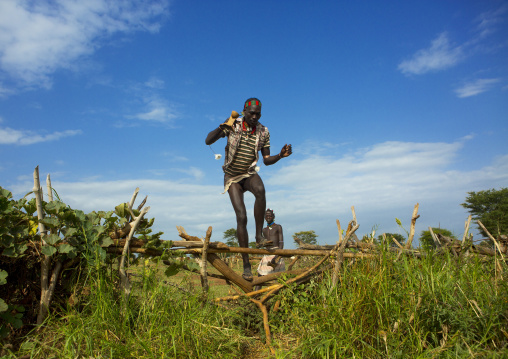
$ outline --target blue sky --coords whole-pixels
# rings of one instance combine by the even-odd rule
[[[448,228],[461,237],[468,213],[460,206],[468,192],[508,186],[508,1],[254,1],[37,1],[1,0],[0,11],[0,185],[20,197],[31,190],[33,169],[39,164],[42,178],[51,173],[53,185],[65,203],[82,210],[109,210],[129,200],[135,188],[140,187],[140,198],[148,194],[149,217],[155,217],[156,230],[165,231],[164,239],[177,239],[176,225],[185,227],[189,234],[202,236],[210,225],[215,230],[211,240],[221,240],[223,231],[237,225],[227,193],[222,195],[222,160],[216,161],[213,154],[224,152],[225,139],[209,147],[204,144],[206,134],[227,118],[232,110],[240,111],[244,100],[255,95],[263,101],[262,123],[270,129],[273,155],[286,143],[293,144],[293,155],[271,167],[260,166],[267,193],[267,203],[285,230],[287,247],[294,247],[290,235],[302,230],[316,230],[319,243],[334,243],[337,239],[336,219],[347,225],[354,205],[360,226],[358,234],[391,232],[404,234],[394,221],[397,216],[408,230],[414,204],[420,204],[417,234],[430,226]],[[246,194],[250,232],[253,236],[252,195]]]

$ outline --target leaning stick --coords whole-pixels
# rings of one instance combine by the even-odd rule
[[[293,270],[289,270],[281,272],[276,272],[268,274],[263,276],[257,277],[254,278],[252,282],[253,285],[257,285],[268,282],[272,280],[274,280],[284,275],[298,275],[302,273],[303,273],[309,269],[309,267],[300,269]]]
[[[50,174],[48,174],[47,177],[46,181],[48,193],[48,198],[49,202],[53,201],[53,195],[51,183]]]
[[[401,249],[404,249],[402,245],[396,240],[394,236],[391,236],[392,241]]]
[[[432,238],[436,245],[436,247],[441,247],[442,245],[430,226],[428,227]]]
[[[237,300],[243,297],[252,297],[257,295],[260,294],[268,292],[273,289],[279,286],[281,284],[275,284],[273,285],[256,291],[252,291],[247,293],[231,296],[228,296],[219,298],[215,298],[214,301],[224,301]]]
[[[134,192],[128,205],[128,208],[131,209],[132,209],[134,203],[137,196],[139,192],[139,187],[137,187]]]
[[[139,216],[135,217],[131,210],[132,217],[134,221],[131,226],[131,229],[126,241],[123,249],[119,267],[119,270],[121,282],[122,289],[123,287],[125,303],[130,295],[130,290],[131,286],[128,279],[125,269],[125,263],[130,242],[132,240],[134,233],[143,217],[148,211],[151,207],[146,207],[140,212]]]
[[[261,303],[265,303],[268,298],[276,293],[285,286],[294,282],[306,276],[310,273],[316,269],[329,258],[332,252],[331,250],[327,255],[322,258],[317,264],[310,268],[305,272],[298,276],[289,280],[283,284],[281,284],[277,287],[273,289],[269,292],[261,299]]]
[[[340,255],[337,255],[335,263],[335,266],[332,279],[333,287],[337,283],[338,279],[338,274],[340,263],[339,265],[339,259]],[[339,219],[336,220],[339,235],[339,239],[336,245],[339,249],[339,253],[340,253],[340,249],[342,246],[343,241],[345,245],[346,241],[344,240],[343,240],[341,227]],[[353,215],[354,217],[354,207],[352,207]],[[345,235],[349,237],[349,233]],[[343,261],[341,260],[340,260],[341,263]]]
[[[223,253],[225,250],[213,250],[209,248],[208,251],[207,259],[213,267],[214,267],[230,281],[237,285],[245,292],[252,292],[252,283],[246,280],[241,276],[239,275],[220,259],[215,253]],[[202,248],[195,248],[197,249],[179,250],[173,251],[173,253],[189,253],[197,256],[202,253]],[[176,226],[179,233],[179,236],[185,239],[196,240],[197,237],[190,236],[186,233],[185,229],[181,226]],[[248,249],[246,248],[238,248],[241,249]],[[198,238],[197,240],[202,240]]]
[[[332,286],[336,285],[338,281],[338,275],[340,267],[343,261],[344,257],[345,244],[347,243],[349,239],[356,231],[359,227],[359,226],[360,225],[355,223],[355,225],[346,235],[346,236],[339,245],[339,242],[337,245],[338,249],[335,264],[335,266],[332,279]],[[337,221],[339,229],[339,234],[340,232],[340,224],[338,220]]]
[[[289,265],[288,267],[288,271],[290,271],[297,261],[299,260],[300,256],[295,256],[295,257]]]
[[[41,294],[39,310],[37,321],[37,325],[41,325],[48,313],[48,307],[47,296],[49,289],[49,271],[52,257],[45,255],[41,263]],[[42,189],[40,185],[39,170],[39,165],[35,169],[33,174],[34,182],[33,192],[35,196],[38,221],[38,227],[41,240],[41,245],[43,246],[47,245],[45,238],[47,234],[45,227],[42,221],[44,218],[44,212],[42,206]]]
[[[182,266],[181,264],[181,269],[183,269],[192,273],[200,274],[200,270],[189,268],[187,265],[183,264]],[[224,280],[228,280],[228,278],[222,275],[211,273],[207,272],[207,276]],[[168,265],[168,266],[173,264],[174,263],[168,260],[162,260],[163,264]]]
[[[410,247],[411,249],[413,239],[415,234],[415,228],[416,220],[421,216],[417,214],[418,212],[418,210],[419,204],[417,203],[414,208],[411,221],[410,233],[409,236],[408,241],[405,247],[409,249]]]
[[[276,354],[271,346],[271,337],[268,319],[268,315],[266,307],[262,301],[259,301],[252,298],[248,298],[257,305],[261,311],[263,315],[263,321],[266,338],[266,345],[269,347],[272,354]]]
[[[207,259],[208,249],[212,232],[212,227],[210,226],[207,231],[206,234],[205,240],[203,244],[202,256],[201,265],[201,271],[200,273],[201,277],[201,281],[203,289],[203,295],[207,295],[205,294],[208,293],[209,287],[207,277],[207,263],[208,263]]]
[[[477,222],[481,227],[487,234],[489,238],[493,241],[500,254],[503,261],[504,262],[505,260],[501,249],[497,241],[496,240],[490,233],[486,228],[481,222],[479,219]]]
[[[469,229],[470,223],[472,219],[472,216],[470,215],[469,214],[468,218],[465,223],[465,230],[463,236],[463,238],[462,241],[464,245],[469,231]]]

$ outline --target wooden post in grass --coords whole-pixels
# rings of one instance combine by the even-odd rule
[[[45,255],[41,263],[41,295],[37,320],[37,325],[41,325],[48,313],[49,302],[46,301],[49,288],[49,272],[51,260],[51,256]],[[45,226],[42,222],[44,218],[44,214],[42,206],[42,189],[40,184],[39,171],[39,165],[35,169],[33,174],[34,182],[33,192],[35,196],[38,221],[38,228],[41,241],[41,248],[47,245],[45,238],[47,234]]]
[[[462,240],[461,249],[461,251],[464,251],[466,257],[467,256],[469,255],[469,244],[472,242],[468,241],[467,242],[467,238],[469,233],[469,229],[472,218],[471,214],[470,216],[469,214],[468,218],[465,223],[465,228]]]
[[[150,207],[143,208],[137,218],[132,211],[132,207],[135,199],[140,188],[136,188],[130,203],[129,202],[128,211],[130,212],[133,222],[131,223],[130,230],[124,245],[119,266],[119,272],[121,281],[120,285],[123,290],[124,298],[124,305],[127,304],[130,293],[131,286],[125,270],[125,265],[129,248],[130,243],[137,228],[144,215],[149,211]]]
[[[429,227],[428,226],[429,230],[429,231],[432,238],[437,248],[441,247],[442,245],[430,226]]]
[[[206,234],[205,240],[203,244],[202,256],[200,265],[201,269],[200,272],[202,288],[203,288],[203,295],[205,298],[208,292],[209,288],[207,277],[207,261],[208,263],[207,257],[210,240],[210,239],[212,232],[212,227],[210,226],[207,231]]]
[[[505,262],[505,259],[502,251],[497,241],[490,233],[486,228],[481,222],[479,219],[477,222],[480,226],[485,232],[488,236],[493,242],[498,250],[501,256],[503,262]]]
[[[412,243],[414,236],[415,232],[415,228],[416,220],[421,216],[417,214],[418,212],[418,210],[419,204],[417,203],[414,208],[411,221],[410,233],[409,236],[407,243],[405,246],[406,249],[410,249],[412,245]]]
[[[335,260],[335,265],[332,278],[332,285],[335,286],[338,280],[339,265],[339,252],[338,254],[337,252],[336,262]],[[340,253],[340,249],[343,242],[345,243],[344,239],[343,241],[342,231],[339,219],[337,219],[336,222],[339,234],[339,239],[336,245],[339,249],[339,251]]]
[[[338,274],[342,263],[344,258],[344,252],[346,244],[360,226],[353,219],[350,223],[352,226],[351,230],[347,232],[346,237],[341,240],[341,235],[339,235],[340,245],[337,241],[337,250],[336,255],[337,253],[334,270],[332,278],[332,287],[336,286],[338,279]],[[340,233],[341,232],[340,227],[340,223],[337,219],[337,225]],[[354,208],[353,213],[354,215]]]

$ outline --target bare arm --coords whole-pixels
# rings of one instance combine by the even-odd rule
[[[281,150],[279,154],[272,156],[270,154],[270,149],[269,147],[265,147],[261,149],[264,164],[268,166],[274,164],[280,160],[281,158],[290,156],[292,153],[292,148],[291,144],[286,144]]]
[[[211,131],[208,135],[205,141],[206,145],[210,145],[214,143],[219,139],[226,136],[223,130],[219,127],[214,130]]]
[[[279,249],[283,249],[284,248],[284,244],[283,233],[282,226],[279,225]]]

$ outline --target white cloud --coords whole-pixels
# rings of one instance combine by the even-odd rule
[[[164,157],[168,157],[170,162],[184,162],[189,161],[189,158],[175,153],[176,152],[167,152],[167,151],[160,154]]]
[[[466,83],[462,87],[455,89],[455,92],[459,98],[463,98],[467,97],[474,96],[487,91],[491,89],[495,83],[500,82],[500,79],[495,78],[493,79],[478,79],[472,82]]]
[[[503,16],[508,10],[508,5],[504,5],[497,9],[485,12],[479,15],[475,21],[477,24],[477,30],[479,33],[480,38],[487,36],[496,31],[496,26],[504,21]]]
[[[461,46],[451,46],[447,33],[441,33],[436,39],[431,42],[431,46],[428,48],[419,50],[408,60],[404,60],[398,65],[398,69],[405,74],[414,74],[418,75],[426,73],[430,71],[436,71],[445,69],[450,67],[461,61],[464,55]]]
[[[33,131],[17,130],[6,127],[4,128],[0,128],[0,145],[10,144],[23,145],[29,145],[41,142],[45,142],[54,141],[64,137],[72,136],[77,135],[83,132],[80,130],[68,130],[61,132],[56,132],[49,134],[42,135],[37,133]]]
[[[194,177],[195,180],[198,181],[202,180],[205,176],[204,172],[201,170],[195,167],[191,167],[187,169],[174,169],[174,170],[179,172],[184,173],[193,177]]]
[[[286,238],[286,247],[293,247],[292,234],[302,230],[315,230],[318,234],[320,243],[334,243],[337,239],[336,219],[340,220],[344,227],[351,218],[350,206],[354,206],[360,224],[359,235],[369,232],[373,226],[379,225],[378,233],[389,232],[404,233],[395,223],[395,217],[399,217],[408,230],[414,204],[419,203],[421,217],[417,222],[417,235],[429,226],[447,228],[460,235],[467,217],[467,211],[460,206],[468,192],[505,186],[508,181],[508,154],[501,156],[490,163],[486,162],[472,170],[462,171],[454,169],[455,159],[467,142],[461,139],[454,143],[425,143],[385,142],[342,156],[307,156],[285,159],[273,167],[266,168],[262,174],[267,192],[267,207],[275,209],[277,222],[282,224]],[[222,180],[215,171],[213,175],[205,174],[215,185],[194,184],[186,178],[180,181],[141,179],[137,180],[105,181],[93,180],[75,183],[63,182],[52,176],[53,184],[63,201],[75,208],[86,210],[111,210],[119,203],[128,202],[134,189],[140,187],[140,199],[149,194],[147,205],[152,207],[148,215],[155,218],[156,229],[166,232],[164,239],[177,239],[176,225],[183,225],[189,234],[203,236],[209,225],[214,228],[213,241],[221,240],[223,231],[236,226],[235,216],[227,194],[222,195]],[[250,193],[245,193],[245,199],[249,222],[249,232],[252,240],[254,232],[253,208],[254,198]],[[15,193],[24,195],[33,185],[29,180],[10,189]]]
[[[104,39],[113,34],[121,32],[140,31],[157,32],[160,27],[159,17],[167,12],[167,1],[152,2],[123,0],[97,0],[83,1],[79,0],[33,1],[1,0],[0,5],[0,69],[15,79],[22,81],[25,85],[47,87],[51,86],[51,74],[61,68],[70,68],[76,61],[92,53],[101,46]]]
[[[128,87],[127,91],[133,98],[129,104],[130,108],[134,105],[140,105],[138,109],[134,110],[131,108],[129,111],[131,114],[125,116],[125,118],[164,124],[167,126],[172,127],[175,119],[179,118],[179,114],[175,106],[161,96],[160,90],[164,88],[164,81],[156,77],[152,77],[144,83],[135,83]]]
[[[145,86],[149,88],[158,89],[163,89],[165,84],[165,82],[161,79],[155,77],[151,77],[149,80],[144,83]]]
[[[15,91],[6,87],[1,83],[0,84],[0,98],[7,97],[7,96],[12,94],[16,92]]]
[[[495,10],[489,11],[482,13],[474,20],[475,26],[473,30],[474,35],[468,40],[458,45],[452,44],[446,32],[441,33],[436,39],[432,41],[430,47],[419,50],[410,58],[401,62],[397,67],[404,75],[419,75],[434,71],[443,70],[454,66],[469,56],[477,52],[489,52],[500,46],[505,46],[505,44],[492,44],[487,42],[487,38],[498,30],[499,26],[502,22],[507,21],[503,17],[508,10],[508,5],[504,5]]]
[[[145,105],[146,111],[135,114],[127,117],[128,118],[141,120],[146,121],[151,121],[163,123],[172,124],[174,120],[178,117],[176,110],[169,104],[165,101],[160,99],[152,99],[147,101]]]

